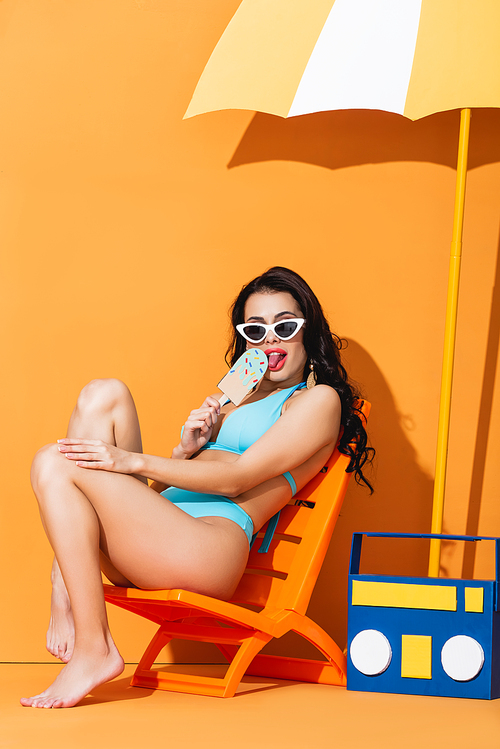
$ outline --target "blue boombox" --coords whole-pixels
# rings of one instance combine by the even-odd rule
[[[351,690],[490,699],[500,697],[500,632],[499,589],[500,539],[494,538],[429,534],[355,533],[353,537],[349,575],[347,679],[347,688]],[[488,540],[495,541],[496,580],[473,580],[399,577],[380,575],[359,574],[362,537],[417,538],[475,541]]]

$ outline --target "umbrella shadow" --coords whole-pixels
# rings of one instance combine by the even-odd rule
[[[374,110],[343,110],[317,113],[286,119],[263,113],[255,114],[228,164],[229,169],[246,164],[274,160],[296,161],[324,167],[332,170],[358,165],[405,161],[430,162],[455,168],[457,160],[459,125],[460,114],[458,110],[438,113],[413,122],[400,115]],[[473,109],[468,164],[469,169],[500,161],[500,109]]]
[[[499,238],[496,267],[492,296],[485,362],[482,385],[473,461],[466,530],[467,535],[478,536],[481,504],[492,410],[498,361],[500,334],[500,236]],[[477,544],[471,543],[466,545],[463,558],[462,577],[472,579],[474,575],[474,567],[476,555]]]

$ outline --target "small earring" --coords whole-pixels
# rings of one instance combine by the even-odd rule
[[[314,366],[312,362],[308,365],[311,371],[307,378],[306,384],[308,390],[314,387],[317,383],[317,379],[316,374],[314,370]]]

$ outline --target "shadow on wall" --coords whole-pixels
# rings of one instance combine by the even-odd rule
[[[495,275],[493,286],[485,362],[476,435],[466,528],[466,534],[476,536],[479,532],[479,523],[488,444],[497,371],[500,336],[500,239],[499,237]],[[463,560],[462,578],[473,578],[477,544],[468,544],[465,549]]]
[[[413,122],[400,115],[373,110],[345,110],[323,112],[286,119],[262,113],[256,113],[241,140],[227,168],[251,163],[272,160],[296,161],[336,169],[358,165],[405,161],[430,162],[455,168],[457,160],[459,125],[460,114],[457,110],[439,113]],[[469,169],[500,161],[500,140],[498,136],[500,125],[500,109],[473,109],[468,164]]]

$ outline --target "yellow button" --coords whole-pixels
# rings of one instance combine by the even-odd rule
[[[483,613],[484,609],[484,589],[481,587],[465,587],[465,611],[468,612]]]
[[[402,635],[401,677],[406,678],[432,679],[432,637],[420,635]]]
[[[367,606],[424,609],[457,611],[457,588],[454,586],[434,584],[393,583],[374,581],[353,580],[352,591],[352,606]]]

